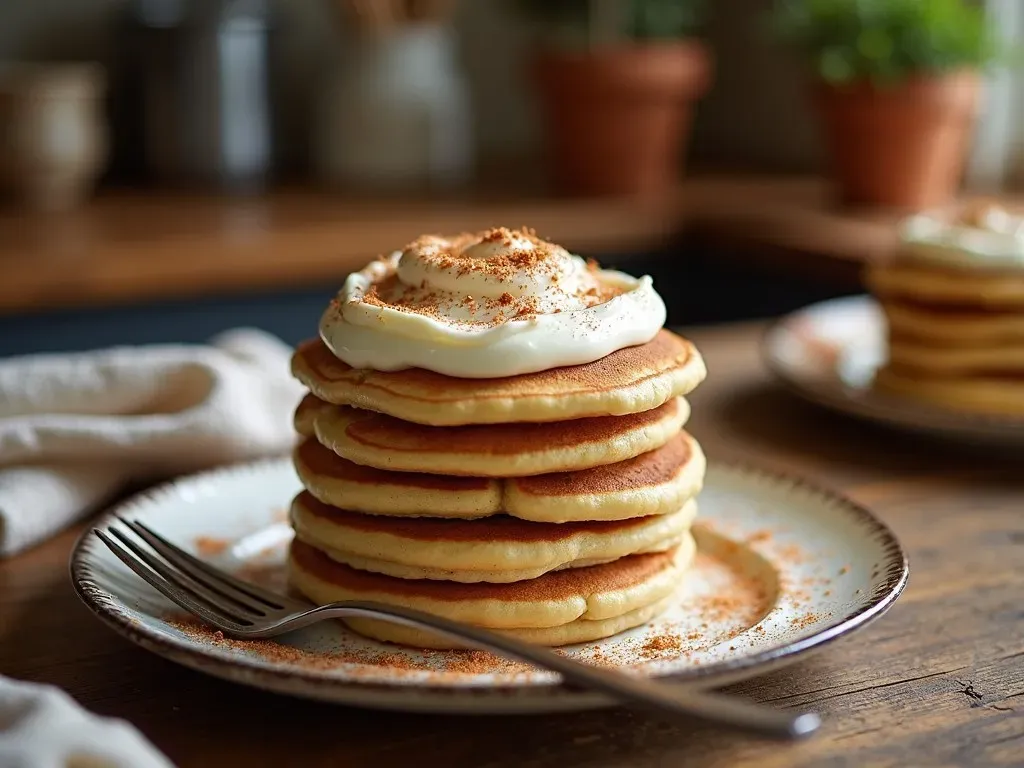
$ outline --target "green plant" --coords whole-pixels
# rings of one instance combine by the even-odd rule
[[[918,72],[938,72],[964,67],[983,67],[1000,57],[996,36],[988,26],[982,9],[963,0],[777,0],[772,20],[775,34],[808,58],[818,76],[834,84],[866,79],[879,83],[894,83]]]
[[[547,38],[559,44],[571,46],[610,43],[625,39],[640,41],[669,40],[691,36],[697,31],[703,19],[706,0],[517,0],[517,4],[524,13],[536,21]]]

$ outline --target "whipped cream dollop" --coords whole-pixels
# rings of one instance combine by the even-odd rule
[[[901,225],[901,253],[913,258],[956,267],[1003,269],[1024,269],[1024,216],[1014,214],[999,206],[989,205],[970,210],[962,216],[951,220],[923,213],[909,218]]]
[[[351,274],[320,322],[320,336],[337,357],[353,367],[387,371],[418,367],[463,378],[494,378],[592,362],[622,348],[651,341],[665,322],[666,310],[649,277],[635,278],[620,272],[602,269],[527,231],[500,229],[451,237],[423,236],[399,251],[373,261],[361,271]]]

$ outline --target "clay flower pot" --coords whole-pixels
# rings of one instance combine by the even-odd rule
[[[657,195],[674,187],[682,168],[682,151],[689,135],[693,104],[707,90],[711,77],[711,59],[704,45],[692,39],[577,53],[546,51],[537,55],[534,71],[547,135],[549,168],[559,188],[566,193],[584,195]]]
[[[889,88],[864,82],[846,86],[816,85],[814,94],[841,199],[844,204],[916,209],[945,205],[953,199],[960,183],[972,136],[980,99],[980,79],[974,71],[961,71],[941,76],[920,76]]]

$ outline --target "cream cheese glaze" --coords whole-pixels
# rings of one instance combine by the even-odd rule
[[[617,271],[603,270],[528,231],[496,229],[486,232],[453,237],[423,236],[400,251],[379,259],[349,276],[338,296],[321,318],[320,336],[337,357],[353,367],[389,371],[414,367],[462,378],[496,378],[591,362],[622,348],[649,342],[665,322],[666,310],[649,277],[635,278]]]
[[[1024,269],[1024,217],[1013,214],[998,206],[987,206],[962,219],[950,221],[931,215],[921,214],[908,218],[901,227],[901,254],[916,259],[954,267],[990,269]]]

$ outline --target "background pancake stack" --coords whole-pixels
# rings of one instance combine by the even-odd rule
[[[296,532],[290,559],[292,584],[317,603],[358,597],[411,606],[550,646],[599,639],[648,621],[668,606],[696,550],[690,531],[706,465],[698,444],[682,429],[690,410],[684,397],[705,377],[704,365],[694,346],[663,329],[648,343],[619,350],[591,363],[502,378],[456,378],[416,368],[386,372],[350,368],[319,339],[300,346],[293,358],[293,374],[311,390],[296,412],[295,426],[303,438],[293,457],[305,490],[292,503],[292,522]],[[424,647],[450,647],[448,640],[383,622],[351,620],[352,628],[374,638]]]
[[[953,410],[998,415],[1024,415],[1024,220],[995,207],[980,207],[948,219],[920,215],[907,222],[903,244],[891,263],[879,265],[868,273],[868,286],[880,302],[888,322],[889,360],[876,376],[876,387]]]

